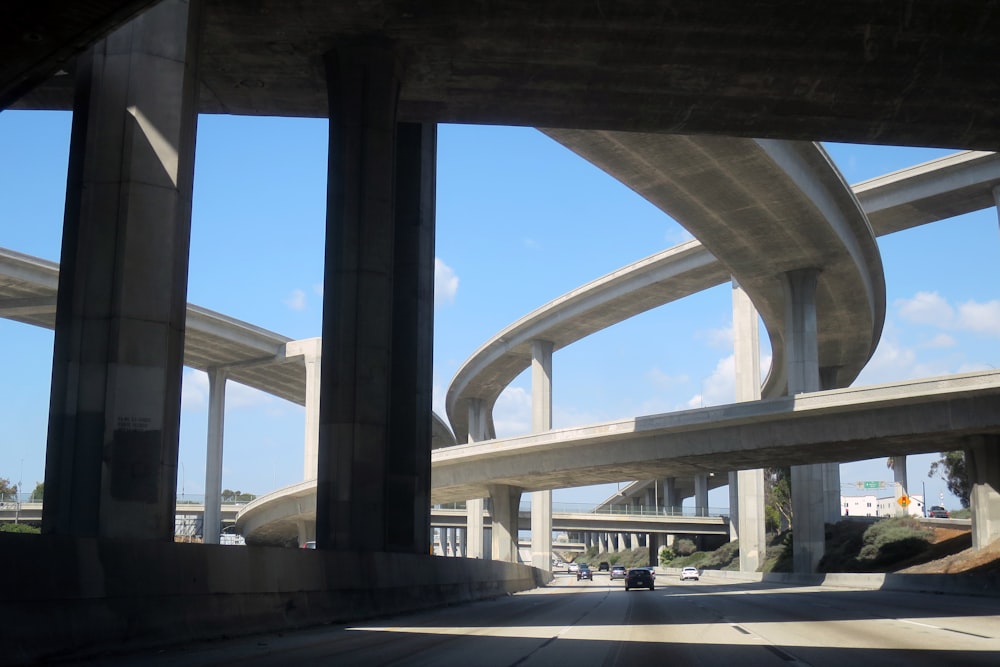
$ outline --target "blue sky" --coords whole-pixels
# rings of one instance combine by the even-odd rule
[[[502,328],[543,303],[610,271],[691,237],[675,222],[620,184],[531,128],[441,126],[439,132],[434,373],[435,409],[444,416],[443,399],[452,376],[471,353]],[[320,334],[327,125],[322,120],[202,116],[199,122],[188,301],[296,339]],[[888,309],[881,345],[856,384],[868,384],[1000,366],[1000,305],[994,288],[1000,239],[995,208],[882,238]],[[554,360],[554,425],[562,427],[733,401],[730,288],[723,286],[641,315],[556,353]],[[58,261],[70,119],[68,112],[0,112],[0,246]],[[52,333],[0,319],[0,421],[0,478],[22,479],[27,490],[43,479]],[[303,408],[230,382],[227,397],[223,487],[259,493],[302,479]],[[185,373],[178,488],[190,495],[204,492],[207,378],[189,368]],[[851,184],[948,153],[943,150],[830,145],[826,146]],[[529,379],[522,374],[500,398],[495,415],[499,435],[513,435],[530,430]],[[931,454],[909,460],[910,491],[918,495],[924,482],[930,500],[957,507],[941,480],[926,478]],[[883,460],[842,465],[842,482],[892,479]],[[556,502],[599,502],[616,487],[556,491]],[[724,493],[712,493],[712,507],[728,504]]]

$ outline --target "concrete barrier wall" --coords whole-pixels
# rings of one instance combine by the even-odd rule
[[[880,590],[1000,597],[1000,574],[905,574],[883,573],[828,573],[824,574],[760,573],[744,573],[733,571],[702,570],[702,578],[710,580],[750,581],[788,585]],[[668,568],[664,570],[668,576],[679,576],[680,569]]]
[[[91,654],[111,650],[130,650],[187,641],[350,621],[499,596],[543,585],[552,575],[522,564],[406,554],[335,552],[313,550],[81,539],[48,536],[0,534],[0,570],[5,578],[0,599],[4,636],[11,639],[0,653],[0,664],[21,664],[61,655]]]

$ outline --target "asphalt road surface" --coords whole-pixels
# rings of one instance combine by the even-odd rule
[[[517,667],[658,665],[712,667],[799,666],[830,667],[1000,666],[1000,599],[727,582],[679,581],[675,576],[659,575],[655,590],[625,591],[621,580],[612,582],[606,573],[596,574],[593,582],[559,574],[549,587],[502,598],[349,626],[337,626],[199,644],[137,655],[105,656],[78,664],[115,666],[140,665],[155,667],[260,667],[294,665]]]

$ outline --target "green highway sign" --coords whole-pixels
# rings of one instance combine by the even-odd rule
[[[864,481],[857,483],[858,488],[869,489],[882,489],[886,488],[886,483],[883,481]]]

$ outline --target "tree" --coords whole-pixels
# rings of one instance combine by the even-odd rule
[[[244,493],[239,490],[224,489],[222,492],[222,501],[231,503],[240,502],[248,502],[255,499],[257,495],[250,493]]]
[[[13,484],[6,478],[0,478],[0,499],[14,499],[19,491],[17,484]]]
[[[767,530],[778,531],[785,529],[792,525],[792,499],[790,479],[790,467],[782,468],[768,468],[764,469],[765,483],[765,522]]]
[[[970,507],[971,484],[969,480],[964,451],[956,450],[941,453],[942,458],[932,463],[929,470],[928,477],[933,477],[940,472],[939,477],[945,481],[950,492],[957,496],[963,508]]]
[[[36,482],[36,486],[32,492],[30,497],[29,502],[42,502],[44,497],[44,482]]]

